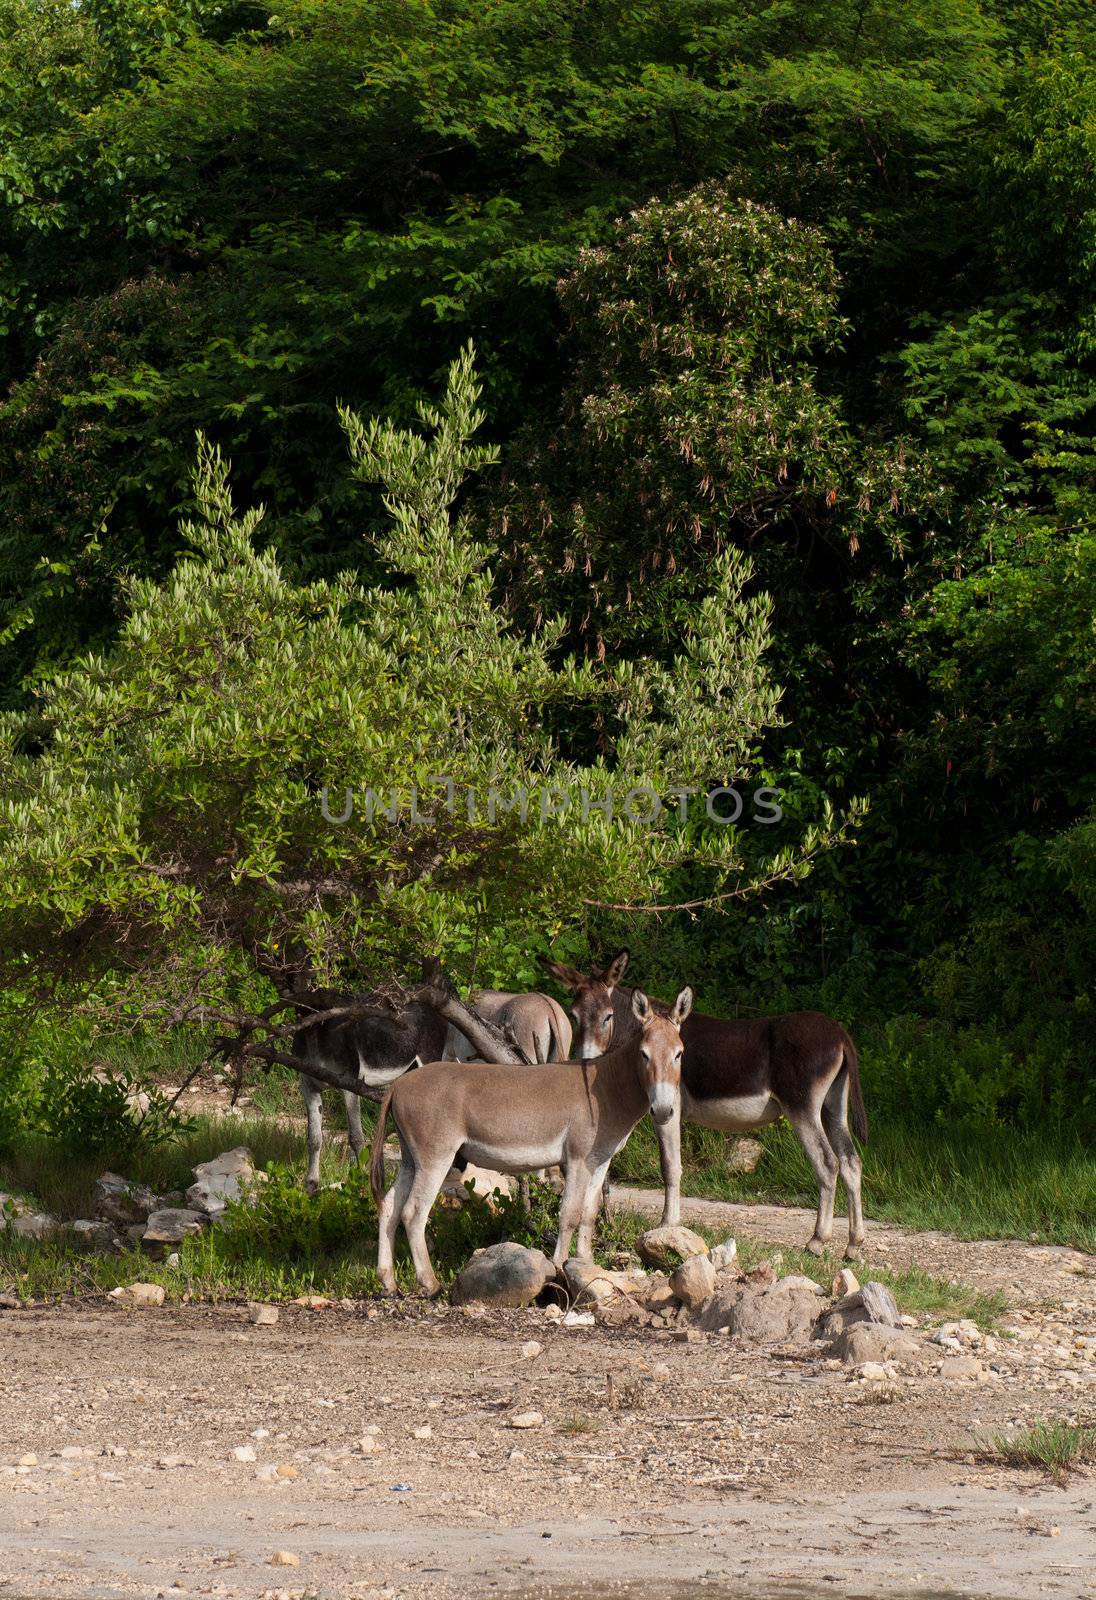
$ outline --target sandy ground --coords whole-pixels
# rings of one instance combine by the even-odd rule
[[[968,1594],[986,1597],[1096,1596],[1096,1476],[1077,1475],[1062,1489],[1039,1474],[985,1463],[976,1444],[984,1434],[1051,1416],[1096,1423],[1096,1258],[1015,1244],[976,1244],[873,1227],[868,1257],[1006,1290],[1017,1313],[992,1383],[951,1383],[930,1372],[887,1386],[864,1385],[813,1349],[749,1351],[720,1336],[684,1341],[677,1330],[562,1328],[539,1311],[476,1314],[432,1306],[283,1308],[277,1327],[253,1328],[241,1306],[123,1310],[109,1302],[0,1312],[0,1596],[324,1597],[633,1594],[642,1596]],[[778,1245],[803,1239],[807,1213],[690,1203],[686,1214]],[[535,1409],[541,1425],[515,1429],[513,1418]]]

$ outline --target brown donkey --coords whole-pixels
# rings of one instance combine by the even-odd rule
[[[799,1137],[817,1178],[820,1196],[814,1233],[806,1248],[821,1255],[831,1241],[837,1178],[843,1178],[848,1198],[849,1232],[846,1258],[858,1260],[865,1237],[861,1200],[861,1161],[848,1127],[849,1109],[856,1134],[863,1142],[868,1131],[855,1046],[845,1029],[819,1012],[801,1012],[748,1020],[721,1019],[693,1012],[681,1029],[685,1053],[681,1089],[681,1117],[700,1125],[734,1133],[761,1127],[786,1117]],[[630,958],[624,949],[603,973],[580,974],[573,968],[542,958],[542,966],[571,991],[575,1054],[582,1060],[594,1060],[631,1030],[630,989],[619,984]],[[680,1221],[680,1117],[660,1124],[658,1132],[665,1196],[662,1224]]]
[[[370,1178],[379,1213],[378,1272],[388,1293],[396,1292],[393,1257],[396,1232],[403,1222],[420,1286],[429,1295],[440,1289],[425,1242],[425,1226],[435,1198],[457,1157],[497,1170],[517,1174],[559,1164],[565,1176],[554,1261],[563,1264],[577,1225],[579,1257],[589,1258],[601,1189],[609,1164],[648,1109],[657,1123],[680,1122],[681,1028],[691,1009],[692,992],[686,987],[666,1015],[657,1013],[640,990],[629,996],[630,1035],[594,1063],[558,1062],[537,1066],[436,1062],[412,1070],[392,1084],[382,1103],[372,1144]],[[383,1145],[390,1108],[401,1145],[401,1165],[393,1186],[383,1195]]]

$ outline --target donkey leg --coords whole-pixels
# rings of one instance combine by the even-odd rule
[[[440,1292],[442,1286],[432,1266],[425,1237],[426,1226],[432,1206],[452,1165],[456,1150],[450,1150],[443,1158],[434,1158],[430,1164],[417,1167],[403,1211],[403,1221],[419,1284],[426,1296],[433,1296]]]
[[[346,1111],[349,1145],[355,1160],[358,1161],[365,1143],[362,1125],[361,1110],[361,1097],[349,1090],[342,1091]]]
[[[866,1233],[863,1217],[861,1191],[862,1165],[860,1156],[848,1127],[847,1118],[848,1074],[841,1074],[827,1093],[822,1110],[822,1121],[829,1142],[838,1160],[840,1173],[847,1193],[849,1233],[845,1259],[856,1260],[861,1259]]]
[[[591,1260],[593,1253],[593,1237],[607,1185],[606,1178],[609,1166],[609,1160],[605,1160],[590,1175],[582,1218],[578,1231],[576,1250],[577,1256],[584,1260]]]
[[[681,1112],[679,1107],[665,1123],[656,1126],[659,1147],[660,1165],[664,1187],[664,1206],[660,1226],[678,1225],[680,1221],[681,1141]]]
[[[308,1163],[306,1178],[306,1188],[313,1193],[320,1187],[320,1162],[323,1136],[322,1117],[322,1086],[302,1072],[299,1076],[300,1089],[306,1106]]]
[[[839,1165],[838,1159],[829,1143],[817,1111],[810,1109],[788,1117],[805,1150],[819,1185],[819,1202],[814,1233],[804,1248],[814,1255],[823,1255],[832,1235],[834,1206]]]
[[[584,1163],[576,1159],[566,1165],[564,1188],[560,1203],[558,1236],[553,1258],[556,1267],[561,1266],[568,1257],[572,1235],[582,1218],[586,1198],[589,1175]]]
[[[383,1198],[379,1214],[378,1263],[378,1272],[386,1292],[391,1295],[398,1292],[394,1270],[394,1250],[397,1231],[415,1174],[415,1167],[409,1156],[404,1152],[399,1171],[393,1184]]]

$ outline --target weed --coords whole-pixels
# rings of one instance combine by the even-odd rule
[[[994,1434],[986,1441],[985,1458],[1000,1461],[1012,1467],[1040,1467],[1058,1482],[1063,1482],[1072,1470],[1084,1465],[1096,1465],[1096,1427],[1054,1420],[1036,1423],[1014,1434]]]

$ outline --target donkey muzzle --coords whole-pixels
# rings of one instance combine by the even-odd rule
[[[677,1091],[671,1085],[659,1083],[652,1086],[649,1092],[649,1100],[651,1113],[656,1124],[663,1125],[671,1120],[678,1108],[679,1098]]]

